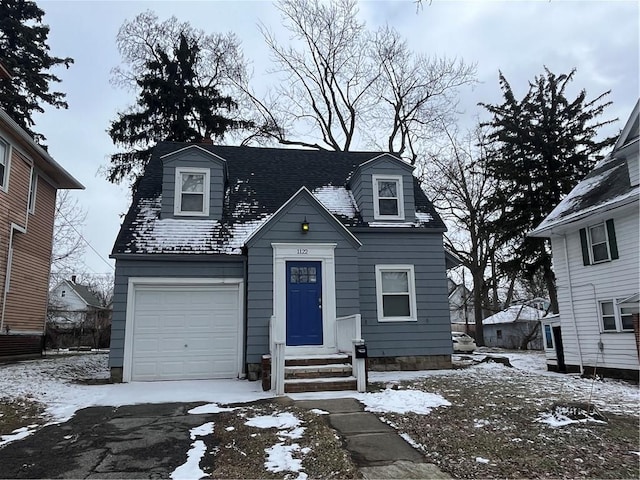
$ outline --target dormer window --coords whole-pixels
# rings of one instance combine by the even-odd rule
[[[209,216],[209,195],[210,173],[209,169],[201,168],[176,168],[176,178],[175,195],[174,214],[177,216]]]
[[[374,218],[377,220],[404,220],[404,212],[403,191],[402,176],[384,176],[372,175],[373,184],[374,204]]]

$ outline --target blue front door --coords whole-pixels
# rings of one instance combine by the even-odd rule
[[[323,339],[321,262],[297,261],[286,262],[287,280],[287,316],[286,320],[287,342],[288,346],[323,345]]]

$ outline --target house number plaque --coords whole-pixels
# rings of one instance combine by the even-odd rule
[[[307,255],[308,253],[308,249],[303,249],[299,248],[298,250],[297,248],[297,254],[302,255]]]

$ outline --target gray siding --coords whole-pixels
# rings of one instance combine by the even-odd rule
[[[124,335],[126,317],[126,309],[129,277],[211,278],[244,278],[244,265],[242,257],[237,260],[221,261],[190,261],[182,259],[174,261],[168,260],[116,260],[116,265],[110,351],[109,367],[123,367]]]
[[[376,357],[426,355],[446,355],[452,352],[444,252],[441,233],[386,232],[358,233],[358,237],[363,244],[359,252],[360,294],[360,312],[362,316],[362,335],[368,346],[369,356]],[[375,266],[385,264],[414,265],[417,315],[417,322],[379,322],[377,312]]]
[[[335,250],[336,312],[337,316],[344,316],[358,313],[358,268],[357,251],[341,229],[325,212],[320,212],[317,206],[304,197],[300,197],[285,208],[282,216],[265,226],[265,230],[255,242],[251,242],[248,252],[247,327],[247,348],[246,357],[247,363],[259,363],[262,355],[269,353],[269,326],[270,318],[273,313],[273,250],[271,244],[280,242],[293,243],[337,243]],[[310,231],[306,234],[301,234],[300,225],[305,216],[310,224]]]
[[[197,168],[210,168],[209,202],[209,214],[208,219],[220,220],[222,216],[223,200],[225,188],[225,172],[224,161],[198,150],[191,149],[176,154],[169,157],[163,162],[163,179],[161,213],[161,218],[174,218],[175,181],[176,183],[175,174],[176,168],[192,167]],[[178,218],[184,218],[183,215]]]
[[[359,209],[365,222],[374,222],[374,198],[372,178],[373,175],[387,175],[402,176],[405,219],[402,221],[415,221],[414,178],[410,170],[404,168],[395,161],[384,158],[361,167],[354,176],[352,183],[352,190]]]

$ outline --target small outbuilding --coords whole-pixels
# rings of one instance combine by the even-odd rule
[[[539,350],[543,350],[540,322],[546,311],[522,304],[518,305],[514,305],[483,320],[483,333],[486,346],[506,348],[506,349]]]

